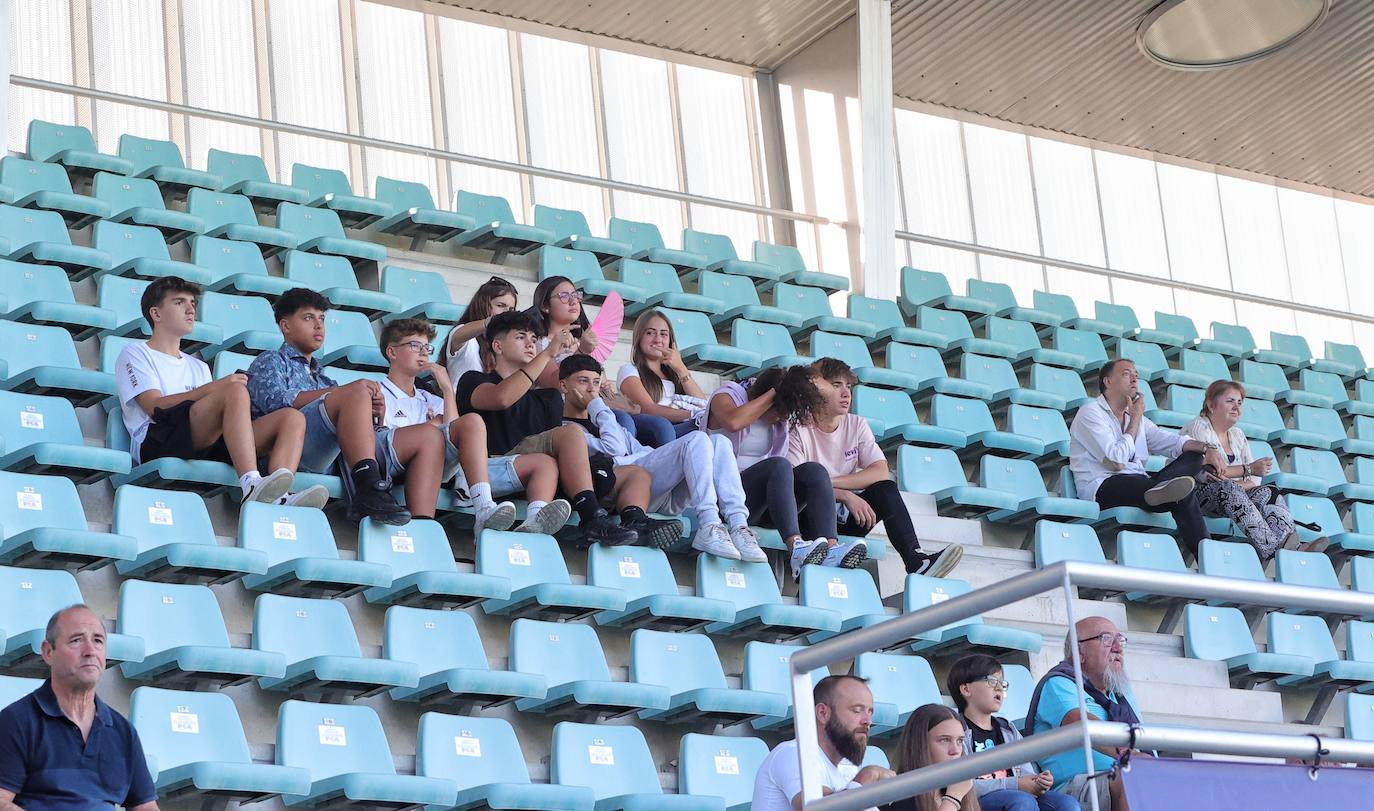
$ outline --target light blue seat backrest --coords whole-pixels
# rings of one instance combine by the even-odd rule
[[[999,317],[989,317],[986,323],[987,335],[990,340],[1011,345],[1019,351],[1035,350],[1043,348],[1033,324],[1028,322]]]
[[[509,577],[512,593],[531,585],[549,583],[569,583],[569,577],[564,558],[557,543],[551,536],[533,533],[500,532],[485,530],[478,541],[476,567],[478,572]]]
[[[864,569],[843,569],[832,567],[809,566],[803,569],[798,598],[802,605],[834,610],[841,615],[842,621],[861,615],[883,615],[885,611],[881,598],[871,575]]]
[[[1159,370],[1167,369],[1168,365],[1160,345],[1133,340],[1123,339],[1118,342],[1118,352],[1121,359],[1133,361],[1142,377],[1152,374]]]
[[[13,453],[37,443],[49,443],[84,446],[84,439],[73,407],[70,402],[59,397],[41,396],[0,392],[0,439],[5,452]],[[61,497],[64,502],[74,506],[79,505],[73,489],[69,503],[64,492]],[[2,530],[8,535],[16,531],[5,519]],[[86,527],[84,521],[72,524],[83,531]],[[11,371],[20,364],[11,363]],[[0,336],[7,332],[0,329]],[[70,485],[68,480],[60,479]]]
[[[287,252],[283,261],[286,278],[303,286],[318,290],[333,288],[358,289],[356,274],[346,257],[311,253],[295,250]]]
[[[93,185],[93,196],[110,204],[113,213],[118,214],[130,208],[139,207],[155,209],[164,209],[165,205],[161,192],[155,181],[149,178],[136,178],[104,172],[94,174]]]
[[[1347,660],[1359,662],[1374,662],[1374,623],[1367,621],[1360,621],[1350,620],[1345,623],[1346,652],[1345,656]]]
[[[343,347],[358,346],[377,347],[377,337],[371,322],[365,314],[354,311],[331,309],[325,314],[325,338],[319,352],[327,354]]]
[[[1367,457],[1356,457],[1352,460],[1353,476],[1353,481],[1363,484],[1374,484],[1374,459]]]
[[[220,327],[224,336],[232,336],[245,331],[255,330],[271,332],[277,329],[272,312],[272,306],[266,299],[255,296],[237,296],[206,291],[201,297],[198,313],[198,321]]]
[[[1344,383],[1338,375],[1327,372],[1320,372],[1308,369],[1299,372],[1301,387],[1305,391],[1330,397],[1334,403],[1340,403],[1350,398]]]
[[[1054,349],[1076,355],[1083,358],[1090,365],[1100,365],[1106,362],[1108,358],[1101,336],[1096,333],[1060,327],[1054,329],[1052,345]]]
[[[143,638],[146,656],[179,646],[196,645],[230,648],[230,641],[222,614],[214,593],[209,586],[199,585],[157,583],[130,579],[123,582],[119,590],[118,627],[120,633]]]
[[[1117,537],[1118,563],[1129,567],[1181,572],[1187,571],[1181,552],[1175,539],[1167,535],[1129,531],[1120,531]]]
[[[10,247],[12,251],[26,245],[38,242],[50,242],[67,245],[71,244],[70,237],[61,215],[54,211],[18,208],[10,205],[0,205],[0,233],[10,240]],[[103,222],[97,222],[97,227]]]
[[[247,371],[255,359],[255,355],[225,351],[216,354],[212,366],[212,373],[214,378],[218,379],[238,371]],[[328,372],[332,378],[332,372]]]
[[[592,626],[580,624],[561,624],[520,618],[511,623],[509,667],[512,671],[545,675],[550,688],[572,681],[609,681],[610,674],[600,642]]]
[[[1138,329],[1142,326],[1136,315],[1130,306],[1097,301],[1095,305],[1095,319],[1121,326],[1123,333]]]
[[[328,209],[314,208],[292,203],[281,203],[278,207],[278,227],[296,236],[302,243],[322,237],[331,237],[340,238],[344,237],[344,231],[338,216],[334,211]]]
[[[608,235],[610,239],[629,244],[636,253],[657,248],[662,249],[665,245],[660,232],[656,225],[651,223],[635,221],[619,218],[611,218],[608,223]]]
[[[1215,607],[1194,604],[1186,606],[1184,613],[1184,641],[1185,655],[1190,658],[1218,661],[1255,652],[1256,648],[1249,626],[1239,609],[1231,607]]]
[[[1374,695],[1364,695],[1353,693],[1347,693],[1345,697],[1346,703],[1344,734],[1348,739],[1363,741],[1374,741]]]
[[[800,252],[796,247],[788,245],[781,245],[755,240],[752,246],[752,256],[754,261],[773,266],[785,275],[806,272],[808,269]]]
[[[50,191],[71,194],[72,188],[65,169],[59,164],[27,160],[12,156],[7,156],[0,160],[0,183],[8,186],[20,197],[41,191]]]
[[[833,315],[826,293],[823,289],[782,282],[774,286],[774,305],[807,318]]]
[[[89,152],[94,153],[98,150],[91,132],[85,126],[65,125],[34,119],[28,125],[27,156],[33,160],[46,161],[59,153],[67,151]]]
[[[745,644],[743,669],[741,679],[743,689],[760,691],[791,696],[790,659],[793,653],[803,648],[798,645],[752,641]],[[829,674],[828,668],[820,667],[810,673],[813,686]]]
[[[165,772],[187,763],[226,763],[247,764],[252,762],[245,734],[233,700],[228,694],[217,692],[177,691],[145,686],[133,690],[129,719],[137,730],[145,753],[156,759],[159,771]]]
[[[253,644],[255,649],[282,653],[288,666],[314,657],[325,656],[360,657],[361,651],[348,611],[342,602],[336,600],[289,597],[273,594],[260,594],[254,605]]]
[[[191,189],[188,196],[187,212],[203,220],[208,231],[230,224],[257,226],[258,223],[251,200],[244,195],[210,191],[205,189]]]
[[[945,276],[940,273],[906,266],[901,269],[901,284],[900,297],[913,304],[922,305],[929,301],[952,295],[952,290]]]
[[[938,350],[927,346],[917,346],[900,343],[889,343],[886,352],[886,362],[889,369],[913,375],[923,382],[949,377],[944,362]]]
[[[997,392],[1020,388],[1016,375],[1009,361],[1001,358],[994,358],[965,352],[960,361],[960,376],[972,382],[985,384]]]
[[[460,190],[457,195],[456,211],[474,218],[479,226],[495,223],[509,224],[518,222],[514,216],[509,202],[501,196],[485,195]]]
[[[1012,493],[1022,500],[1047,496],[1047,492],[1039,470],[1034,461],[1023,459],[1012,459],[990,455],[982,455],[979,464],[979,484],[986,488]]]
[[[1007,284],[976,279],[969,279],[966,284],[966,289],[969,297],[990,302],[997,306],[1000,311],[1016,307],[1018,303],[1011,287]]]
[[[112,336],[106,336],[100,339],[100,370],[107,373],[114,374],[117,360],[124,347],[130,344],[141,342],[133,338],[123,338]],[[127,442],[125,447],[120,449],[127,450]],[[119,425],[123,425],[121,417]],[[114,410],[118,412],[119,408]]]
[[[1351,505],[1349,513],[1353,532],[1365,534],[1374,534],[1374,504],[1363,502],[1356,502]],[[1351,559],[1352,564],[1364,558],[1357,555]]]
[[[761,305],[756,286],[757,282],[751,278],[714,271],[708,271],[700,274],[698,282],[701,295],[725,302],[731,308],[748,305]]]
[[[1247,543],[1228,542],[1205,539],[1200,543],[1199,562],[1199,572],[1208,575],[1262,581],[1266,579],[1255,549]]]
[[[783,325],[757,322],[741,318],[734,320],[731,327],[731,343],[736,347],[755,352],[764,359],[785,355],[795,354],[796,350],[787,328]]]
[[[856,295],[848,296],[847,311],[848,317],[868,323],[879,330],[883,330],[905,326],[899,307],[895,301]]]
[[[447,283],[442,275],[435,272],[418,270],[394,265],[388,265],[383,268],[381,287],[381,292],[395,296],[399,299],[403,308],[409,308],[433,302],[444,303],[452,303],[452,299]]]
[[[422,183],[406,181],[379,176],[375,179],[375,199],[391,206],[394,213],[413,208],[422,209],[435,209],[434,200],[429,187]]]
[[[0,623],[6,633],[12,636],[33,630],[45,628],[53,613],[62,608],[84,602],[81,592],[73,575],[65,570],[45,570],[0,566]],[[6,494],[7,500],[13,502],[13,497]]]
[[[1325,341],[1325,357],[1333,361],[1350,365],[1363,373],[1367,367],[1360,348],[1356,345]]]
[[[416,664],[421,677],[455,668],[488,670],[488,661],[475,624],[470,614],[463,611],[445,611],[399,606],[392,606],[386,610],[383,644],[383,658],[394,661],[409,662]]]
[[[699,555],[697,561],[697,576],[696,587],[699,595],[708,598],[725,600],[734,604],[737,613],[762,604],[776,604],[782,602],[776,578],[767,564],[729,560],[712,555]]]
[[[714,331],[708,318],[704,313],[666,308],[657,308],[670,322],[678,348],[705,345],[713,345],[717,343]]]
[[[8,373],[11,377],[38,366],[48,366],[75,369],[82,368],[74,344],[68,331],[61,327],[5,321],[0,321],[0,356],[6,364]]]
[[[1273,389],[1277,392],[1287,391],[1290,387],[1285,373],[1282,368],[1276,365],[1249,360],[1241,360],[1239,380],[1245,383]]]
[[[416,773],[423,776],[445,778],[455,782],[459,791],[495,783],[526,784],[530,782],[525,758],[513,728],[506,719],[451,715],[438,712],[429,712],[421,715],[416,755]]]
[[[1187,415],[1200,414],[1203,405],[1205,390],[1179,385],[1170,385],[1167,390],[1170,409]]]
[[[1300,495],[1289,495],[1287,499],[1291,513],[1296,520],[1308,523],[1318,524],[1321,528],[1320,533],[1329,536],[1335,535],[1344,531],[1343,523],[1333,502],[1328,498]]]
[[[678,587],[669,562],[664,552],[654,548],[631,546],[609,547],[595,544],[588,550],[587,567],[587,581],[590,585],[622,589],[627,603],[646,596],[659,594],[678,595]]]
[[[888,427],[902,425],[915,424],[919,422],[916,410],[909,396],[900,392],[887,391],[869,386],[856,386],[853,391],[853,412]]]
[[[1294,356],[1302,361],[1309,361],[1313,356],[1308,343],[1304,337],[1296,335],[1287,334],[1270,331],[1270,346],[1274,351]]]
[[[1213,321],[1210,326],[1213,338],[1216,340],[1237,345],[1245,352],[1253,352],[1256,348],[1256,344],[1252,334],[1248,328],[1244,326],[1229,324]]]
[[[1033,290],[1033,308],[1048,311],[1067,321],[1079,318],[1079,313],[1072,298],[1063,294],[1059,294],[1038,290]]]
[[[710,263],[720,262],[739,259],[733,243],[727,235],[690,229],[684,229],[682,235],[683,250],[705,255]]]
[[[56,266],[28,264],[7,260],[0,260],[0,291],[5,295],[7,307],[12,311],[27,303],[40,301],[66,303],[75,303],[70,281],[63,270]]]
[[[672,696],[692,690],[709,688],[726,689],[727,685],[722,664],[709,636],[697,633],[672,633],[638,628],[631,635],[629,677],[632,682],[666,687]]]
[[[292,167],[291,185],[307,190],[312,196],[317,198],[327,194],[342,196],[353,196],[354,192],[345,173],[337,169],[312,166],[295,162]]]
[[[1252,439],[1248,440],[1253,458],[1258,460],[1267,458],[1273,460],[1274,470],[1277,470],[1278,457],[1268,442],[1260,440]]]
[[[918,656],[863,652],[855,659],[852,673],[867,679],[875,701],[897,705],[899,714],[905,714],[927,703],[940,703],[940,693],[930,666],[924,658]]]
[[[972,330],[966,316],[960,312],[942,310],[922,305],[917,312],[917,324],[919,328],[935,332],[945,337],[951,341],[965,340],[973,337]]]
[[[986,431],[997,430],[986,402],[939,394],[932,398],[931,421],[934,425],[961,431],[971,435]]]
[[[552,745],[551,766],[551,781],[558,784],[590,787],[597,801],[630,794],[661,794],[662,790],[654,763],[643,733],[635,726],[611,726],[565,722],[555,725]]]
[[[904,614],[937,604],[969,592],[972,588],[967,581],[951,578],[938,578],[915,574],[909,574],[906,580],[904,594]],[[981,615],[970,617],[947,625],[935,631],[971,624],[981,624],[983,620]]]
[[[540,249],[538,261],[539,273],[541,279],[559,275],[567,277],[576,287],[579,282],[590,280],[603,280],[604,276],[596,256],[587,251],[559,248],[546,245]]]
[[[1273,612],[1266,617],[1266,624],[1269,652],[1303,656],[1318,662],[1329,662],[1341,659],[1325,622],[1322,617]]]
[[[226,187],[246,181],[271,182],[266,166],[262,158],[256,155],[230,152],[211,148],[207,153],[207,171],[220,177],[224,182]]]
[[[445,532],[437,521],[430,519],[415,519],[400,527],[385,525],[364,517],[359,526],[359,560],[390,565],[393,579],[397,580],[418,572],[456,572],[456,563]]]
[[[684,291],[676,271],[672,266],[663,264],[631,259],[622,259],[619,263],[619,276],[622,283],[628,284],[650,293],[680,293]]]
[[[322,510],[303,507],[274,505],[257,502],[243,504],[241,511],[238,538],[240,547],[263,550],[267,555],[269,568],[286,561],[301,558],[338,559],[337,547],[327,519]]]
[[[817,358],[833,358],[841,360],[853,369],[872,367],[874,364],[864,339],[855,335],[845,335],[821,331],[817,331],[811,335],[811,355]],[[819,292],[820,288],[810,288]]]
[[[281,705],[278,716],[277,739],[277,764],[299,767],[309,771],[312,782],[319,782],[338,775],[357,774],[395,774],[393,760],[381,723],[374,709],[364,705],[317,704],[289,699]]]
[[[1180,354],[1180,369],[1206,375],[1215,380],[1228,380],[1232,378],[1225,359],[1220,354],[1189,349],[1183,349]]]
[[[150,281],[118,276],[106,275],[98,279],[97,305],[115,313],[116,323],[122,325],[136,319],[145,324],[140,307],[142,293],[150,283]]]
[[[173,141],[142,138],[124,133],[119,139],[118,146],[118,156],[133,163],[135,168],[134,174],[141,174],[144,170],[156,166],[186,168],[178,146]]]
[[[1258,425],[1267,431],[1280,430],[1284,428],[1283,420],[1274,402],[1267,400],[1260,400],[1247,397],[1243,404],[1241,421]]]
[[[1008,407],[1007,430],[1012,433],[1035,438],[1047,444],[1067,442],[1070,438],[1063,414],[1053,409],[1015,404]]]
[[[1190,342],[1197,340],[1200,336],[1194,323],[1189,317],[1160,311],[1155,311],[1155,329],[1182,337]]]
[[[268,272],[259,247],[255,243],[202,236],[192,237],[192,263],[211,272],[215,280],[241,274],[267,276]]]
[[[1313,432],[1330,439],[1343,439],[1347,437],[1346,429],[1338,413],[1333,409],[1299,405],[1294,408],[1294,426],[1297,430]]]
[[[1330,558],[1322,553],[1279,549],[1276,558],[1275,579],[1282,583],[1332,589],[1342,589]]]
[[[1100,542],[1094,529],[1087,524],[1074,524],[1045,520],[1039,520],[1034,527],[1034,541],[1037,565],[1042,566],[1065,560],[1098,563],[1106,563],[1106,559]]]
[[[553,232],[559,241],[573,236],[582,237],[587,237],[591,236],[589,225],[583,213],[575,210],[556,208],[543,205],[535,205],[533,213],[533,225]]]
[[[932,494],[948,488],[964,486],[968,484],[962,465],[955,453],[951,450],[920,447],[912,445],[903,445],[898,449],[897,464],[897,473],[900,489],[906,492]]]
[[[173,543],[216,545],[215,535],[204,499],[192,492],[150,488],[126,484],[116,489],[113,524],[113,531],[118,534],[132,536],[137,542],[139,552]]]
[[[1331,451],[1294,447],[1289,454],[1293,473],[1314,477],[1334,486],[1347,481],[1342,464],[1336,455]]]
[[[125,262],[140,258],[162,259],[167,261],[170,257],[166,243],[160,232],[155,227],[115,223],[110,221],[103,220],[95,223],[92,229],[92,245],[95,249],[106,252],[110,257],[112,267],[116,267]]]
[[[720,797],[728,808],[750,803],[758,770],[769,751],[768,744],[757,738],[689,733],[681,737],[678,760],[679,792],[700,797]]]

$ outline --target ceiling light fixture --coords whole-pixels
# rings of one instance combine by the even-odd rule
[[[1137,29],[1136,42],[1141,51],[1151,59],[1167,67],[1184,70],[1206,70],[1236,66],[1263,58],[1291,44],[1316,27],[1329,11],[1330,0],[1164,0],[1147,12]]]

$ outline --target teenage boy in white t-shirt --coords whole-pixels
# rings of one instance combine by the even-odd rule
[[[130,435],[130,452],[136,464],[166,457],[230,462],[239,475],[244,500],[323,508],[328,496],[326,488],[318,484],[298,493],[290,492],[304,443],[305,419],[298,413],[277,412],[252,420],[246,373],[237,372],[213,381],[209,368],[202,360],[181,352],[181,340],[194,326],[200,286],[173,275],[154,280],[144,291],[139,305],[153,332],[148,341],[128,344],[116,360],[117,392],[126,428]],[[265,455],[272,473],[261,476],[258,460]]]

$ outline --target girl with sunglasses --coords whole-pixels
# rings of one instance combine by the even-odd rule
[[[461,318],[449,333],[444,344],[444,362],[450,379],[455,384],[468,371],[488,372],[491,365],[490,351],[484,335],[488,323],[493,316],[516,309],[518,300],[517,291],[510,281],[494,276],[479,287],[470,300]]]

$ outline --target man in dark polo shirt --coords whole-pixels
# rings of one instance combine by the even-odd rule
[[[50,678],[37,690],[0,711],[0,811],[84,811],[122,806],[131,811],[157,811],[156,793],[139,738],[130,722],[99,699],[94,691],[106,667],[105,630],[99,617],[84,605],[74,605],[56,612],[48,623],[41,653],[50,670]]]

